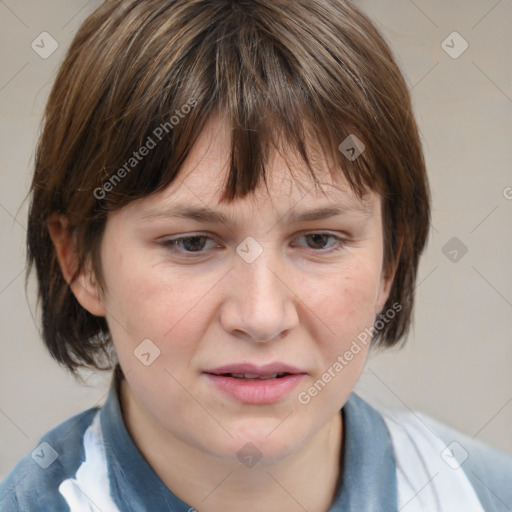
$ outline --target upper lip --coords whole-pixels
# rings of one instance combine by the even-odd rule
[[[207,373],[216,375],[229,374],[240,374],[244,373],[248,374],[252,374],[260,376],[266,376],[278,373],[298,374],[302,374],[306,372],[287,364],[279,362],[275,362],[259,366],[249,363],[231,364],[222,366],[207,370],[204,372]]]

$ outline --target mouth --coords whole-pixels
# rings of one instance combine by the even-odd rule
[[[241,364],[224,366],[203,372],[214,385],[214,389],[218,390],[239,402],[256,405],[267,404],[279,401],[291,393],[307,373],[283,363],[274,363],[263,366],[257,366],[250,364]]]
[[[209,373],[213,375],[235,378],[236,379],[253,380],[257,379],[261,380],[276,379],[282,378],[286,376],[292,374],[285,372],[277,372],[275,373],[263,375],[247,373],[229,373],[215,374]]]
[[[304,374],[305,372],[293,366],[280,362],[275,362],[263,365],[257,365],[250,363],[240,363],[225,365],[208,370],[204,372],[213,375],[230,377],[240,379],[271,379],[282,378],[288,375]]]

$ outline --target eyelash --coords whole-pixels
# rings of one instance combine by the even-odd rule
[[[207,252],[202,250],[196,251],[188,251],[179,248],[178,244],[184,241],[199,238],[214,242],[215,246],[214,248],[220,248],[210,236],[200,233],[177,237],[173,239],[163,240],[162,245],[173,252],[177,252],[181,254],[192,255],[201,255]],[[315,253],[325,254],[334,252],[342,249],[347,241],[343,237],[327,232],[317,231],[319,232],[311,232],[303,233],[297,238],[316,236],[322,236],[334,240],[334,243],[326,248],[315,249],[310,247],[307,247]]]

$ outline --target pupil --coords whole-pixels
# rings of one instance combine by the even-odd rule
[[[184,240],[184,245],[187,250],[192,251],[196,251],[201,249],[204,245],[204,237],[198,236],[193,236],[195,237],[190,237]]]
[[[326,235],[318,234],[312,234],[314,235],[310,235],[314,246],[319,247],[317,246],[323,247],[325,244],[325,239]]]

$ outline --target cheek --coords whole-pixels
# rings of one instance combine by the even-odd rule
[[[201,299],[209,288],[205,282],[201,286],[193,280],[182,278],[161,267],[144,266],[126,257],[123,261],[117,260],[110,289],[109,325],[118,359],[132,391],[140,403],[157,414],[172,407],[173,413],[186,418],[190,402],[180,383],[187,383],[194,356],[211,316],[211,300],[214,295],[208,295],[210,302]],[[143,354],[150,353],[147,367]]]
[[[207,276],[199,281],[186,274],[175,272],[162,264],[148,265],[147,261],[130,256],[112,253],[110,257],[105,263],[105,275],[110,276],[107,284],[108,292],[106,299],[107,318],[120,360],[124,357],[127,364],[135,349],[144,339],[149,339],[157,345],[161,353],[158,362],[167,364],[169,368],[179,367],[178,361],[182,361],[195,349],[191,340],[199,340],[208,322],[214,313],[212,305],[215,300],[214,279]],[[167,361],[166,354],[172,351],[172,357]],[[208,295],[204,297],[207,290],[211,290]]]
[[[366,328],[372,326],[376,316],[376,303],[380,281],[380,268],[372,261],[360,259],[357,262],[339,269],[339,271],[321,280],[310,282],[304,295],[304,301],[315,314],[317,327],[323,334],[317,338],[325,341],[326,345],[339,348],[348,343],[362,331]]]
[[[337,275],[321,281],[310,287],[308,293],[308,304],[311,308],[309,315],[304,314],[309,320],[308,328],[316,344],[320,358],[316,364],[317,374],[312,377],[300,391],[298,399],[301,404],[314,407],[319,418],[326,420],[343,406],[355,385],[365,364],[370,347],[371,336],[367,335],[375,320],[375,306],[379,285],[379,269],[370,262],[359,260],[357,265],[346,266]]]

